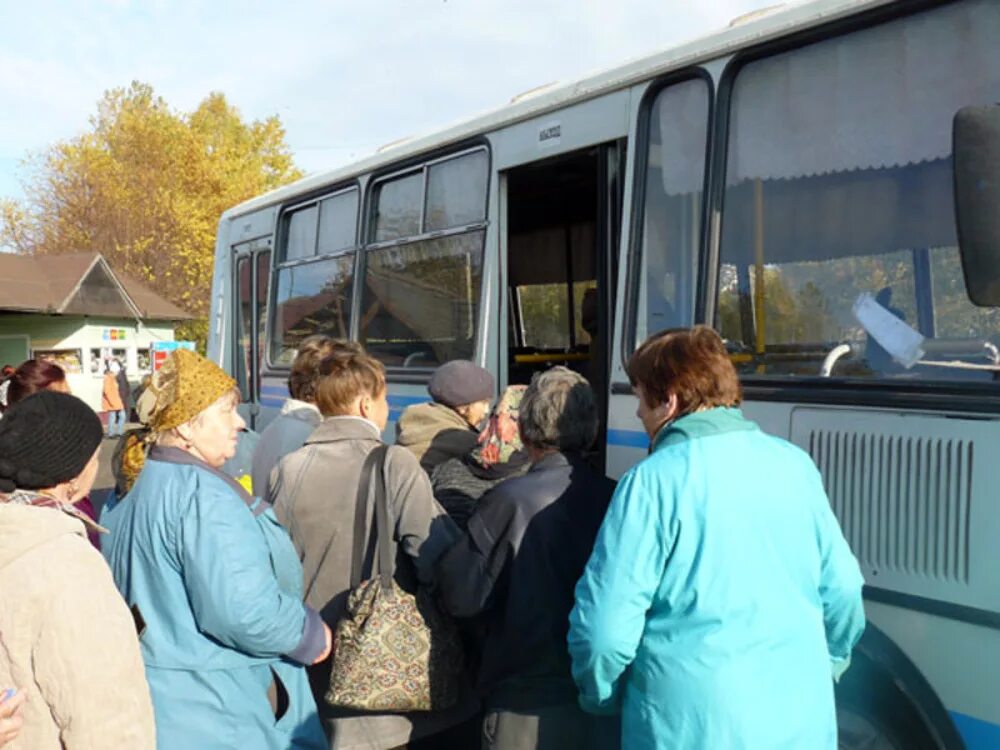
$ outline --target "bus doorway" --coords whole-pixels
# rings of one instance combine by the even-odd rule
[[[594,458],[604,470],[613,296],[621,212],[621,178],[624,147],[614,142],[512,169],[506,172],[506,242],[502,249],[506,254],[506,345],[501,352],[509,384],[528,384],[535,373],[561,364],[588,378],[596,396],[600,418],[600,428]]]

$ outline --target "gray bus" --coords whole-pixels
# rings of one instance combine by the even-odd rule
[[[867,631],[836,691],[843,748],[1000,748],[1000,524],[1000,502],[991,489],[994,468],[1000,467],[1000,308],[990,294],[988,251],[963,264],[956,225],[953,120],[963,108],[1000,102],[1000,3],[995,0],[820,0],[737,21],[720,32],[565,86],[530,92],[495,111],[430,136],[400,141],[349,167],[305,179],[228,210],[219,224],[210,328],[209,355],[238,377],[248,418],[260,429],[287,399],[286,373],[301,338],[316,332],[359,340],[387,366],[393,419],[406,405],[425,400],[428,376],[439,363],[465,357],[492,369],[501,388],[557,363],[585,373],[601,396],[602,426],[595,457],[615,477],[642,457],[647,447],[623,364],[638,342],[657,330],[705,321],[721,331],[744,381],[746,413],[764,428],[807,449],[821,469],[833,507],[866,575]],[[987,174],[970,191],[981,200]]]

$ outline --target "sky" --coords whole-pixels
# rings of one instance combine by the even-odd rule
[[[189,112],[211,91],[220,91],[250,120],[278,114],[297,164],[307,172],[323,171],[362,158],[387,142],[427,132],[502,105],[521,92],[555,81],[567,82],[724,27],[736,16],[775,2],[772,0],[288,0],[282,3],[220,0],[67,0],[56,2],[0,2],[0,197],[21,197],[25,157],[85,131],[104,91],[138,80],[147,83],[175,109]]]

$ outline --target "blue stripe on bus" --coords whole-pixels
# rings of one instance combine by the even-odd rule
[[[284,398],[289,397],[289,392],[286,384],[276,385],[272,385],[262,384],[260,389],[262,394],[277,396]]]
[[[631,430],[609,429],[607,432],[607,441],[608,445],[636,448],[647,450],[649,446],[649,439],[645,432]]]
[[[954,711],[949,711],[950,715],[966,744],[967,750],[995,750],[1000,747],[1000,725],[989,722]]]

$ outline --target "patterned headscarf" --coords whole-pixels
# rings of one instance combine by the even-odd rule
[[[132,487],[144,464],[148,448],[158,434],[170,430],[191,420],[224,395],[237,387],[236,381],[215,364],[195,352],[181,349],[173,351],[153,377],[142,398],[141,411],[148,411],[148,429],[130,432],[119,447],[120,455],[113,463],[119,463],[119,488],[127,492]]]
[[[480,434],[478,440],[479,446],[472,451],[471,459],[486,469],[495,464],[508,462],[512,455],[523,449],[518,426],[518,410],[526,388],[524,385],[514,385],[506,388],[489,416],[487,424]]]

